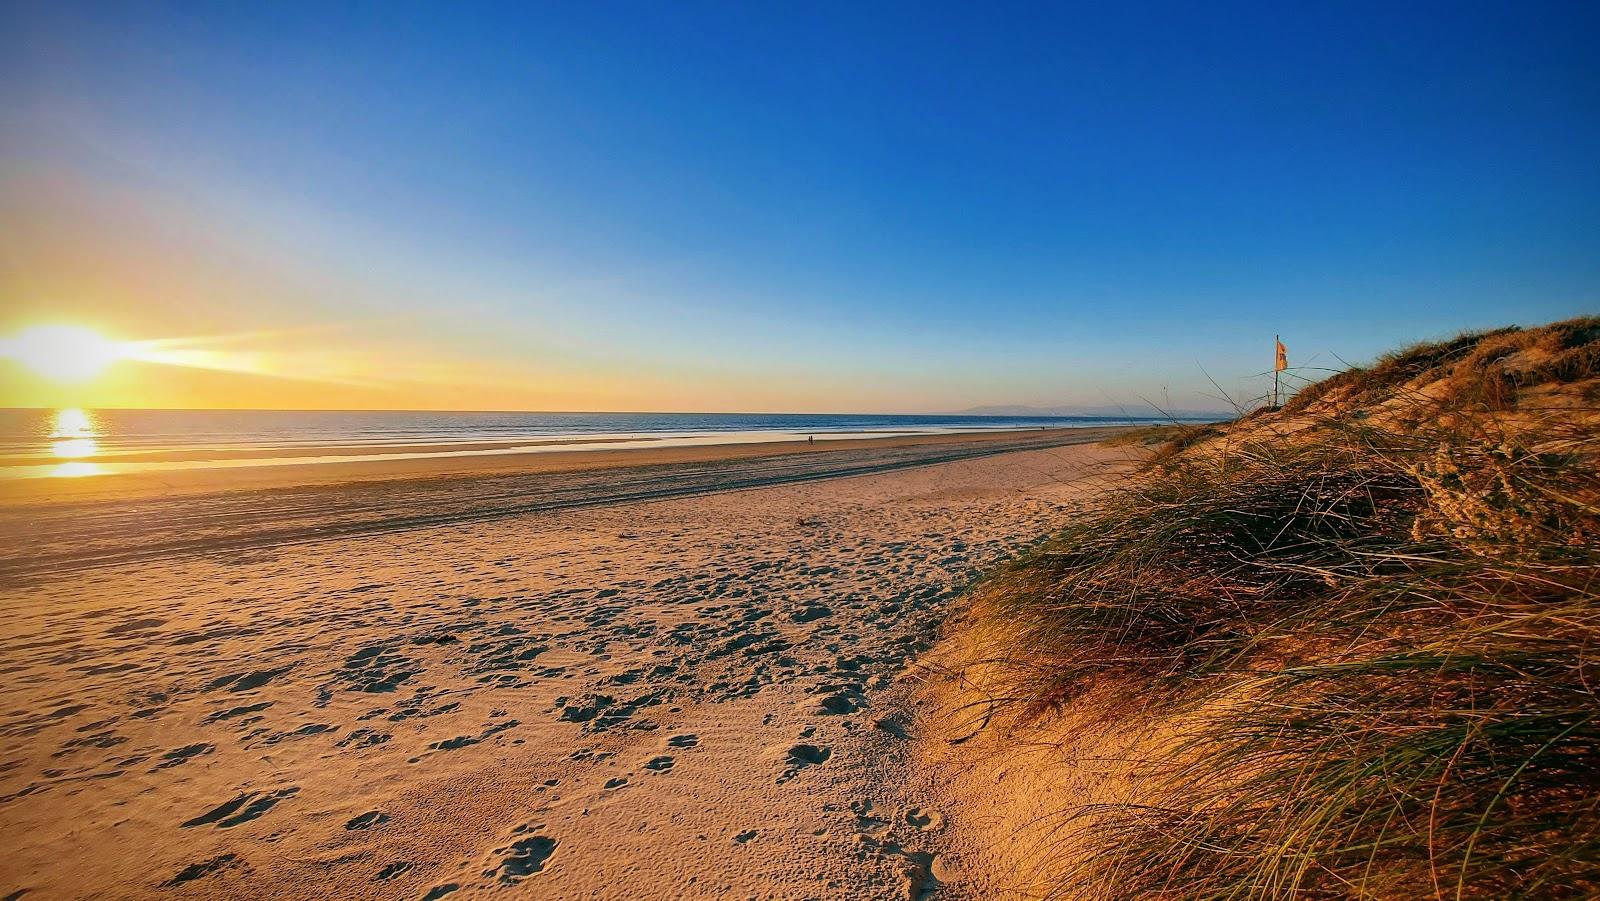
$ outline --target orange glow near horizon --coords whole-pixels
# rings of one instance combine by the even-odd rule
[[[127,337],[138,321],[110,312],[73,317],[85,325],[34,319],[0,326],[0,407],[110,409],[484,410],[697,412],[724,409],[753,409],[822,412],[831,407],[822,398],[845,395],[858,384],[845,373],[784,371],[785,378],[751,379],[740,365],[709,357],[686,364],[589,351],[542,339],[510,359],[502,348],[451,335],[430,320],[360,319],[164,337]],[[871,404],[883,408],[911,407],[910,398],[893,397]],[[172,322],[151,322],[142,327],[173,335]],[[104,331],[87,326],[104,321]]]
[[[0,337],[0,407],[78,408],[259,409],[633,409],[637,404],[617,397],[628,381],[612,373],[557,365],[554,361],[503,361],[448,354],[366,322],[203,335],[122,340],[76,324],[32,325]],[[86,445],[59,445],[60,456],[78,447],[88,456]]]
[[[280,394],[288,397],[315,396],[317,385],[362,386],[376,384],[366,374],[372,363],[339,348],[306,349],[298,346],[282,347],[284,336],[269,332],[117,341],[81,325],[52,323],[26,327],[10,336],[0,337],[0,361],[14,363],[4,375],[13,387],[0,402],[0,406],[64,407],[81,415],[81,407],[170,406],[174,404],[149,404],[151,386],[194,384],[198,373],[212,372],[223,378],[242,377],[260,382],[248,392],[253,396]],[[232,391],[207,386],[196,403],[175,406],[216,406],[208,398]],[[283,389],[293,383],[310,386],[310,390]]]
[[[0,338],[0,357],[13,360],[35,375],[54,382],[77,383],[93,380],[121,361],[282,377],[303,377],[290,372],[274,372],[262,364],[258,355],[222,350],[215,346],[244,336],[226,336],[210,338],[175,338],[129,341],[115,341],[85,327],[66,324],[48,324],[29,327],[9,338]]]

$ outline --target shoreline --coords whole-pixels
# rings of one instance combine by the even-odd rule
[[[35,493],[9,491],[0,508],[0,585],[118,564],[258,549],[493,520],[528,514],[688,497],[880,473],[1007,453],[1095,443],[1124,429],[1111,427],[1013,433],[921,436],[810,443],[799,441],[736,445],[588,451],[339,464],[208,470],[25,482]]]
[[[553,452],[568,447],[577,450],[635,444],[644,447],[713,446],[801,441],[803,434],[825,440],[868,440],[876,438],[1032,432],[1040,428],[908,429],[821,430],[806,433],[764,430],[735,430],[704,432],[653,432],[467,439],[463,438],[408,438],[362,443],[347,442],[294,444],[196,445],[149,449],[115,447],[76,459],[43,453],[0,455],[0,478],[39,478],[43,473],[12,474],[7,470],[48,469],[68,461],[129,468],[108,471],[112,474],[208,468],[204,465],[237,466],[301,465],[322,462],[382,461],[394,459]],[[1066,428],[1100,428],[1118,424]]]
[[[796,453],[824,453],[847,449],[1012,441],[1022,437],[1082,436],[1091,441],[1137,426],[1091,426],[1073,428],[940,433],[853,438],[819,438],[814,444],[799,439],[720,443],[517,451],[505,450],[482,454],[469,453],[485,443],[471,443],[460,449],[467,453],[410,457],[395,453],[373,460],[323,460],[316,462],[109,473],[66,477],[31,476],[0,480],[0,510],[17,505],[97,501],[141,496],[256,490],[360,482],[579,471],[677,463],[698,463]],[[64,464],[95,461],[60,461]]]

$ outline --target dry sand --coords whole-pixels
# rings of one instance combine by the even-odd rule
[[[825,898],[972,897],[985,882],[962,870],[963,813],[916,766],[919,731],[908,664],[932,642],[949,602],[976,574],[1054,528],[1088,489],[1079,479],[1124,453],[1091,444],[993,454],[930,465],[839,458],[835,470],[803,468],[755,490],[726,491],[703,479],[674,499],[604,495],[596,504],[516,513],[490,492],[473,502],[490,513],[381,531],[382,516],[333,540],[229,541],[282,520],[270,493],[248,493],[255,506],[228,508],[222,496],[188,496],[188,510],[201,518],[219,502],[238,526],[204,525],[226,540],[204,556],[162,550],[154,559],[14,574],[0,596],[0,646],[7,688],[0,728],[0,897],[462,898],[511,892],[550,898]],[[376,495],[379,512],[411,508],[492,480],[484,475]],[[130,535],[171,536],[112,503]],[[729,467],[792,465],[793,456],[724,460]],[[58,550],[65,532],[51,532],[34,545]]]
[[[910,697],[919,727],[906,793],[935,799],[960,815],[942,847],[941,858],[959,862],[961,877],[953,896],[1008,901],[1061,897],[1063,884],[1074,884],[1073,868],[1094,863],[1096,830],[1105,810],[1158,803],[1161,766],[1177,759],[1176,747],[1192,732],[1181,716],[1159,717],[1128,711],[1124,699],[1087,694],[1050,716],[1021,721],[1017,708],[1002,701],[1008,682],[984,671],[981,649],[970,648],[971,632],[957,627],[913,664],[925,682]],[[1096,717],[1095,710],[1116,710],[1110,719]]]

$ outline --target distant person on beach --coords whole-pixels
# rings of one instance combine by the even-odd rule
[[[814,435],[812,436],[808,436],[808,444],[813,444],[814,446],[815,440]]]

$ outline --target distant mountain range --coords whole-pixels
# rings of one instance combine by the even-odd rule
[[[1060,416],[1118,416],[1141,417],[1170,417],[1180,419],[1231,420],[1238,415],[1230,411],[1200,410],[1158,410],[1145,403],[1123,405],[1040,407],[1021,405],[995,405],[974,407],[956,411],[956,415],[1045,417]]]

